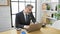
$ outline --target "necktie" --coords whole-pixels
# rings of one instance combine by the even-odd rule
[[[26,13],[26,22],[28,22],[28,15]]]

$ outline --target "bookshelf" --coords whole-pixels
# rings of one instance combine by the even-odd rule
[[[42,0],[42,4],[41,2],[42,6],[41,4],[42,7],[43,15],[45,15],[47,16],[43,16],[45,21],[45,23],[47,19],[45,18],[52,19],[54,19],[52,18],[56,19],[54,15],[54,13],[57,13],[58,11],[57,7],[58,9],[57,5],[58,7],[58,0]],[[48,17],[49,17],[50,18],[48,18]]]

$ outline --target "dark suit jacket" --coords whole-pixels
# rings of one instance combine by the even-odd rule
[[[25,22],[25,20],[24,16],[23,11],[16,14],[16,20],[15,18],[16,23],[14,24],[16,24],[16,28],[23,28],[25,24],[26,25],[29,25],[30,24],[30,20],[32,20],[34,23],[36,20],[33,15],[32,12],[30,13],[28,22]]]

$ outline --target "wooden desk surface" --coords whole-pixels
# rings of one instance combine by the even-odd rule
[[[41,28],[41,30],[36,31],[28,33],[26,34],[60,34],[60,30],[55,29],[53,28],[48,27],[44,28]],[[17,34],[20,34],[20,31],[16,31],[19,33]]]
[[[60,34],[60,30],[55,29],[50,27],[45,27],[47,28],[41,28],[41,30],[36,31],[28,33],[26,34]],[[0,34],[21,34],[19,33],[21,32],[14,29],[11,30],[3,32],[0,32]]]
[[[0,32],[0,34],[17,34],[17,33],[16,29],[13,29],[8,31],[2,32]]]

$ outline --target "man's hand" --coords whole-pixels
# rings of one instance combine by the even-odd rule
[[[24,25],[24,28],[27,29],[30,27],[28,25]]]
[[[33,23],[33,22],[29,24],[31,25],[35,24]]]

